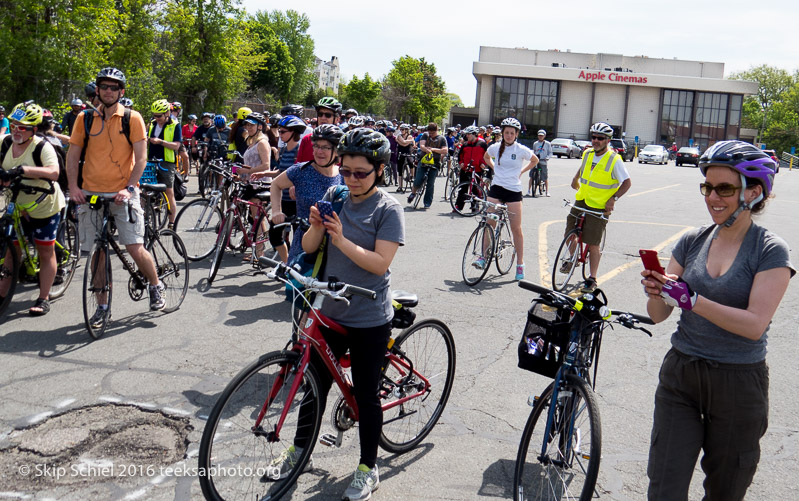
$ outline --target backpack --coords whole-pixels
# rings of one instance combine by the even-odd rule
[[[322,275],[326,266],[328,236],[325,234],[318,249],[311,253],[302,252],[289,263],[291,267],[297,269],[299,266],[299,272],[305,276],[316,278]],[[335,213],[339,214],[345,201],[349,195],[349,188],[345,185],[336,185],[331,202]],[[294,288],[287,284],[286,287],[286,301],[294,302],[295,292]],[[290,283],[302,292],[303,288],[297,281],[292,278]]]
[[[59,174],[58,183],[64,193],[67,189],[68,185],[66,174],[66,155],[62,147],[51,143],[40,135],[41,140],[35,147],[32,154],[35,166],[43,166],[41,155],[45,144],[50,144],[55,150],[58,161],[59,169]],[[0,164],[1,166],[12,144],[12,138],[9,134],[2,142],[0,146]]]
[[[82,112],[84,123],[84,142],[79,161],[78,178],[78,186],[82,188],[83,176],[82,175],[86,152],[89,140],[94,115],[93,113],[94,109],[87,109]],[[132,143],[130,139],[130,109],[126,108],[125,107],[122,119],[122,127],[121,131],[125,136],[130,146],[132,146]]]

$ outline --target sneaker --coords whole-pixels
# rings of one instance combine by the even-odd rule
[[[370,499],[372,493],[378,489],[379,485],[379,477],[377,464],[371,471],[365,464],[360,464],[355,472],[354,479],[342,496],[342,501],[365,501]]]
[[[524,264],[522,264],[516,266],[516,273],[515,278],[516,280],[520,280],[524,279]]]
[[[533,196],[533,194],[531,190],[528,190],[526,196],[531,197]]]
[[[110,312],[107,308],[104,309],[98,306],[96,311],[89,321],[91,327],[97,329],[101,327],[106,319],[110,317]]]
[[[586,293],[592,292],[596,289],[597,285],[596,279],[594,277],[590,277],[584,281],[581,288],[581,292]]]
[[[482,269],[485,267],[486,263],[485,259],[483,257],[479,257],[473,264],[474,267],[478,269]]]
[[[561,272],[559,273],[567,274],[571,271],[573,263],[570,261],[564,261],[559,270]]]
[[[165,289],[164,284],[160,282],[155,286],[149,286],[148,289],[149,290],[150,308],[151,311],[155,311],[162,310],[165,306],[165,298],[164,300]]]
[[[424,209],[429,209],[431,206],[432,205],[424,205]]]
[[[301,455],[303,450],[302,448],[296,448],[292,445],[266,467],[266,471],[261,479],[264,481],[276,481],[281,480],[287,477],[295,466]],[[313,458],[309,457],[308,461],[302,471],[307,472],[313,469]]]
[[[411,192],[407,198],[407,202],[408,204],[412,203],[416,195],[415,193]]]

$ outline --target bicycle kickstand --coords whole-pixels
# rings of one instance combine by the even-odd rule
[[[340,448],[342,443],[343,437],[343,431],[339,430],[336,435],[329,433],[324,434],[320,437],[319,442],[323,445],[330,447]]]

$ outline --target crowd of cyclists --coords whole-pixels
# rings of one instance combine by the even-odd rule
[[[290,104],[274,114],[239,107],[232,121],[218,113],[189,114],[182,126],[182,104],[161,98],[150,105],[148,123],[125,95],[126,78],[118,68],[103,68],[86,88],[86,101],[77,98],[59,125],[50,112],[33,102],[19,103],[0,124],[4,146],[0,182],[4,187],[19,179],[31,185],[56,187],[49,196],[21,195],[18,201],[41,260],[39,295],[28,313],[42,316],[50,311],[48,292],[56,276],[53,244],[67,193],[78,209],[81,244],[89,248],[95,232],[96,216],[87,207],[87,199],[94,194],[112,197],[118,237],[149,283],[150,310],[164,308],[163,291],[148,251],[142,246],[143,220],[139,202],[139,182],[148,162],[157,164],[156,181],[166,186],[170,226],[175,220],[175,178],[200,172],[209,160],[223,158],[239,161],[237,179],[262,183],[247,189],[242,198],[258,201],[257,193],[268,190],[272,216],[262,229],[282,261],[289,262],[328,243],[327,274],[378,292],[378,301],[353,300],[349,306],[325,302],[324,312],[356,334],[343,340],[326,331],[337,350],[351,349],[357,401],[361,410],[361,459],[343,499],[366,500],[379,485],[376,456],[382,416],[374,393],[380,367],[374,363],[384,349],[391,323],[390,264],[404,241],[405,218],[399,202],[380,186],[393,186],[412,203],[425,182],[424,207],[432,206],[436,178],[456,168],[460,181],[468,181],[474,171],[489,180],[488,201],[507,205],[516,252],[516,280],[525,278],[522,199],[535,188],[523,175],[538,169],[545,197],[550,195],[544,165],[551,154],[542,129],[532,150],[518,141],[523,125],[514,117],[505,118],[499,126],[449,127],[442,135],[437,124],[412,124],[363,116],[329,96],[315,104],[316,117],[304,117],[304,107]],[[785,242],[751,221],[751,214],[761,211],[774,186],[774,160],[741,141],[723,141],[705,151],[699,165],[706,179],[700,188],[713,224],[686,234],[677,245],[665,273],[645,271],[642,279],[652,320],[664,321],[675,306],[682,312],[658,386],[649,468],[651,499],[684,499],[699,450],[705,449],[706,490],[715,499],[742,499],[753,476],[767,412],[766,331],[794,271]],[[590,276],[583,285],[584,293],[594,290],[600,255],[599,241],[608,217],[630,187],[630,177],[620,157],[608,146],[614,130],[606,123],[591,126],[592,148],[586,151],[572,181],[578,207],[605,213],[583,229],[590,253]],[[750,385],[760,404],[747,406],[747,420],[734,423],[734,433],[717,431],[728,425],[725,414],[737,412],[734,394],[743,384]],[[280,224],[294,217],[310,221],[307,231],[298,227],[289,243]],[[347,188],[341,208],[323,212],[324,201],[333,201],[341,185]],[[0,298],[15,277],[0,276]],[[696,394],[688,395],[680,385],[688,377]],[[101,322],[106,312],[100,303],[93,319]],[[468,202],[460,191],[457,206]],[[568,233],[576,214],[568,216]],[[281,460],[292,461],[294,450]],[[736,381],[727,377],[736,370]]]

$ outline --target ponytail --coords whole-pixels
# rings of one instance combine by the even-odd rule
[[[499,165],[501,161],[501,158],[503,154],[504,150],[506,146],[504,139],[501,142],[497,159],[497,165]]]

